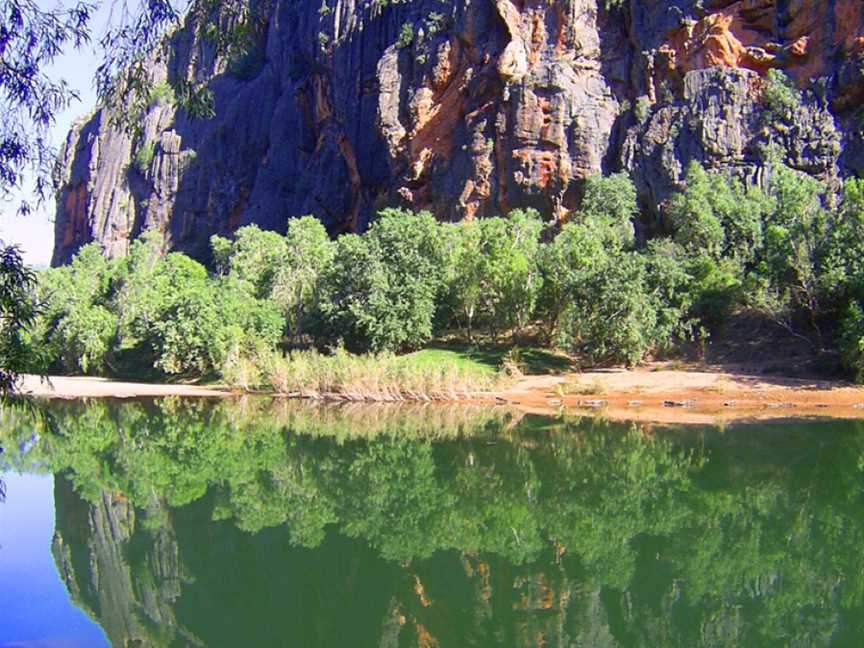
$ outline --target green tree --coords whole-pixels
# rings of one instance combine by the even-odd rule
[[[614,244],[624,247],[631,247],[635,241],[634,234],[633,220],[639,213],[636,190],[627,173],[620,172],[607,176],[595,175],[588,178],[585,183],[585,193],[579,209],[575,214],[574,221],[591,226],[595,226],[602,229]]]
[[[90,39],[89,26],[91,15],[102,2],[77,2],[49,9],[31,0],[0,0],[0,13],[4,18],[0,38],[3,73],[0,78],[0,197],[4,198],[21,187],[28,172],[34,181],[37,202],[43,199],[49,186],[55,156],[48,133],[58,116],[77,96],[64,80],[52,78],[47,69],[65,49],[83,47]],[[193,16],[189,23],[199,37],[214,30],[214,23],[224,16],[234,17],[232,28],[221,34],[219,51],[225,53],[224,43],[249,43],[254,32],[249,26],[263,21],[262,11],[270,10],[267,2],[253,8],[244,0],[228,0],[220,3],[216,12],[212,0],[149,0],[145,2],[121,3],[111,2],[113,22],[101,42],[106,57],[95,73],[97,87],[103,104],[113,108],[113,116],[133,130],[141,126],[134,116],[134,107],[148,102],[151,88],[151,58],[147,55],[168,44],[164,36],[187,12]],[[5,394],[13,385],[24,334],[17,330],[1,342],[5,349],[0,355],[0,392]],[[17,282],[21,288],[32,284],[32,277],[19,271],[23,264],[16,248],[0,246],[0,252],[6,261],[0,267],[0,273],[7,273],[0,284]],[[4,308],[7,323],[30,324],[32,320],[32,302],[26,299],[20,306]],[[30,200],[22,200],[19,212],[26,213],[31,209]]]
[[[311,216],[289,220],[286,241],[287,254],[276,274],[272,294],[273,300],[281,307],[287,323],[288,334],[295,338],[300,337],[318,314],[321,295],[321,278],[325,270],[333,260],[334,246],[330,240],[326,230],[319,220]]]
[[[693,256],[703,254],[716,261],[726,258],[733,260],[742,265],[753,261],[762,243],[762,222],[773,207],[770,200],[757,188],[745,189],[742,183],[734,179],[729,179],[718,173],[707,173],[696,161],[689,163],[685,179],[685,189],[673,195],[667,212],[675,234],[675,240]]]
[[[69,267],[48,270],[41,274],[38,296],[45,303],[38,321],[29,333],[34,365],[42,372],[54,368],[71,372],[127,374],[141,375],[150,368],[160,373],[199,376],[219,371],[230,358],[255,355],[266,349],[273,349],[280,340],[284,319],[275,302],[256,298],[250,289],[250,281],[231,276],[219,280],[211,279],[202,265],[180,253],[161,254],[161,236],[152,232],[134,242],[127,257],[119,261],[107,261],[96,246],[84,246]]]
[[[255,225],[248,225],[237,230],[230,244],[223,238],[216,236],[212,237],[211,242],[215,263],[220,271],[235,279],[249,284],[252,294],[259,298],[268,298],[271,294],[279,271],[288,253],[287,244],[285,238],[274,232],[262,230]]]
[[[31,372],[43,374],[58,366],[61,351],[55,331],[58,324],[72,306],[69,296],[72,295],[71,274],[71,266],[51,268],[38,273],[35,291],[35,302],[39,305],[38,314],[21,333],[27,350],[27,357],[24,369]]]
[[[50,269],[40,273],[37,299],[41,306],[39,317],[27,335],[28,344],[33,351],[29,368],[41,372],[55,367],[69,372],[102,373],[107,369],[111,345],[116,333],[117,318],[108,305],[111,286],[116,272],[116,264],[105,259],[99,246],[91,244],[81,248],[70,266],[66,268]]]
[[[646,289],[656,314],[656,322],[653,334],[655,348],[668,350],[677,342],[692,338],[699,320],[694,311],[694,302],[701,294],[694,289],[695,281],[690,271],[691,267],[679,246],[669,239],[657,239],[649,242],[644,254],[646,269]]]
[[[506,219],[498,217],[460,223],[451,230],[449,239],[451,250],[446,274],[448,282],[448,298],[457,320],[465,324],[469,337],[473,337],[474,323],[478,321],[486,324],[493,339],[508,330],[518,331],[528,323],[534,314],[542,280],[538,264],[540,245],[539,241],[543,226],[538,213],[533,210],[514,210]]]
[[[562,316],[568,309],[572,308],[575,291],[603,266],[607,263],[610,249],[604,242],[604,237],[597,234],[596,229],[588,225],[569,222],[562,226],[561,230],[550,244],[542,246],[539,257],[539,265],[542,276],[542,289],[539,299],[538,311],[547,331],[547,337],[550,342],[558,337]]]
[[[230,279],[219,282],[209,280],[204,283],[187,285],[174,296],[161,317],[154,325],[154,345],[157,357],[155,367],[169,374],[203,376],[220,370],[230,357],[240,355],[253,355],[257,352],[275,347],[281,335],[283,320],[278,308],[274,303],[257,299],[248,293],[248,284]]]
[[[506,241],[508,249],[490,264],[491,285],[490,291],[498,294],[498,300],[490,299],[490,314],[495,324],[495,330],[512,330],[519,333],[533,317],[542,283],[542,277],[539,271],[538,264],[540,241],[543,225],[538,212],[534,210],[514,210],[508,214],[506,221],[507,229]]]
[[[26,330],[36,320],[37,306],[35,297],[36,277],[24,264],[18,248],[0,244],[0,398],[13,392],[18,380],[18,372],[26,369],[30,360],[28,356],[30,347]]]
[[[839,344],[842,362],[851,373],[856,381],[860,383],[864,382],[864,310],[856,300],[848,305],[840,324]]]
[[[842,199],[820,255],[819,274],[819,289],[823,299],[834,309],[841,309],[851,299],[864,299],[864,180],[855,178],[845,180]]]
[[[823,207],[826,188],[822,182],[778,164],[771,168],[770,193],[774,201],[774,209],[767,217],[764,229],[764,244],[759,263],[747,292],[753,305],[791,333],[795,333],[794,321],[797,314],[802,313],[820,339],[818,320],[821,314],[819,271],[820,259],[824,254],[834,226],[834,215]]]
[[[673,338],[688,333],[690,324],[686,317],[690,302],[689,290],[691,279],[677,257],[674,249],[653,244],[648,254],[623,249],[627,239],[614,233],[621,223],[602,218],[593,222],[566,223],[552,242],[543,248],[540,264],[543,274],[543,290],[540,301],[540,313],[547,324],[550,337],[554,335],[563,346],[582,355],[592,363],[623,362],[629,365],[640,361],[649,351],[668,345]]]
[[[463,325],[468,339],[473,341],[475,320],[480,312],[484,287],[485,260],[482,252],[483,240],[480,224],[475,220],[443,225],[448,252],[445,279],[447,287],[447,302],[449,309],[448,319]]]
[[[432,337],[434,317],[444,277],[444,252],[438,224],[429,213],[413,214],[396,210],[384,210],[365,236],[348,235],[337,238],[333,262],[322,275],[323,295],[321,307],[324,325],[318,333],[323,341],[333,342],[341,338],[350,350],[363,351],[405,350],[419,347]]]
[[[75,305],[67,312],[59,323],[55,331],[56,345],[60,350],[60,359],[65,370],[74,373],[79,371],[85,374],[104,375],[108,369],[108,354],[117,329],[117,317],[102,305],[81,303]]]
[[[160,324],[168,317],[168,313],[176,301],[187,291],[203,289],[207,281],[207,270],[200,264],[182,254],[172,253],[163,256],[161,252],[161,237],[156,233],[145,236],[133,243],[129,254],[121,263],[112,300],[112,308],[119,316],[117,342],[115,352],[115,369],[125,373],[140,373],[148,367],[158,368],[161,341]]]
[[[371,349],[375,340],[385,340],[385,333],[379,329],[379,315],[388,313],[388,304],[386,295],[389,287],[386,269],[365,238],[354,234],[340,236],[335,242],[333,259],[322,275],[321,323],[314,332],[317,343],[332,344],[342,341],[352,350]]]

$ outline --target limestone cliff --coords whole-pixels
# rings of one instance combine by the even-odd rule
[[[691,160],[759,182],[766,143],[779,144],[790,165],[832,182],[864,168],[864,153],[858,108],[863,97],[864,11],[859,0],[386,0],[252,0],[243,51],[226,54],[190,22],[171,37],[166,56],[152,56],[152,86],[175,88],[174,93],[154,93],[132,131],[116,127],[103,109],[73,127],[58,164],[55,264],[66,263],[81,245],[97,240],[111,256],[124,255],[130,240],[147,228],[163,231],[167,245],[206,258],[208,237],[251,223],[283,231],[288,218],[312,213],[334,232],[362,230],[376,210],[387,205],[429,209],[442,219],[475,218],[531,205],[553,218],[565,218],[579,203],[583,178],[599,172],[630,171],[647,211],[657,213]],[[765,72],[772,68],[784,69],[804,93],[803,106],[790,123],[768,123],[761,100]],[[214,100],[212,116],[195,114],[178,89],[198,88]],[[230,30],[229,21],[216,19],[216,29]]]

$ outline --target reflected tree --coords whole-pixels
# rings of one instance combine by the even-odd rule
[[[512,419],[505,412],[470,425],[453,414],[439,417],[459,432],[426,430],[391,412],[379,415],[383,425],[372,431],[372,414],[248,400],[235,403],[170,401],[116,404],[53,404],[50,425],[39,429],[39,441],[25,452],[34,424],[5,414],[2,440],[11,450],[3,459],[8,467],[49,470],[65,475],[68,491],[58,502],[58,525],[72,591],[97,592],[89,566],[122,554],[127,566],[115,576],[138,605],[176,621],[176,632],[220,645],[207,620],[239,590],[250,598],[234,629],[220,629],[226,638],[241,631],[268,644],[265,625],[311,645],[337,645],[349,627],[375,645],[386,635],[397,645],[417,645],[432,636],[444,647],[471,636],[472,645],[532,645],[541,632],[549,644],[731,646],[854,644],[862,635],[864,568],[859,550],[864,534],[864,431],[858,424],[834,423],[830,436],[811,424],[789,425],[781,431],[745,426],[724,431],[648,428],[591,420]],[[431,409],[418,412],[427,427],[435,420]],[[317,629],[300,619],[325,619]],[[266,601],[286,601],[278,613]],[[355,614],[349,601],[363,600]]]

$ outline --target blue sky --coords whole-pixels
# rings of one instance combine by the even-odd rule
[[[56,59],[48,73],[54,78],[64,78],[80,95],[80,101],[74,101],[68,109],[59,115],[52,132],[53,143],[58,149],[63,142],[72,122],[90,112],[96,104],[96,95],[93,84],[93,76],[101,60],[101,55],[95,51],[106,24],[110,2],[108,2],[92,17],[91,28],[94,42],[83,49],[66,51]],[[23,249],[25,261],[32,265],[47,265],[50,261],[53,245],[54,200],[52,196],[28,217],[20,217],[14,214],[16,205],[20,202],[20,194],[7,202],[0,203],[0,239],[9,244],[18,244]],[[66,3],[43,0],[37,3],[45,9]],[[33,183],[27,183],[31,193]],[[29,192],[25,186],[25,195]]]

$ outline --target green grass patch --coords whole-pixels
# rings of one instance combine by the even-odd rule
[[[501,362],[492,357],[473,353],[469,350],[460,350],[437,348],[423,350],[403,356],[404,361],[420,369],[448,366],[457,367],[466,371],[475,371],[481,374],[495,375],[500,367]]]
[[[495,372],[499,371],[508,357],[516,362],[522,372],[528,375],[542,375],[567,373],[578,368],[574,360],[563,354],[544,348],[536,346],[504,345],[472,345],[455,343],[435,345],[410,355],[417,358],[419,362],[438,363],[448,362],[477,369]]]

